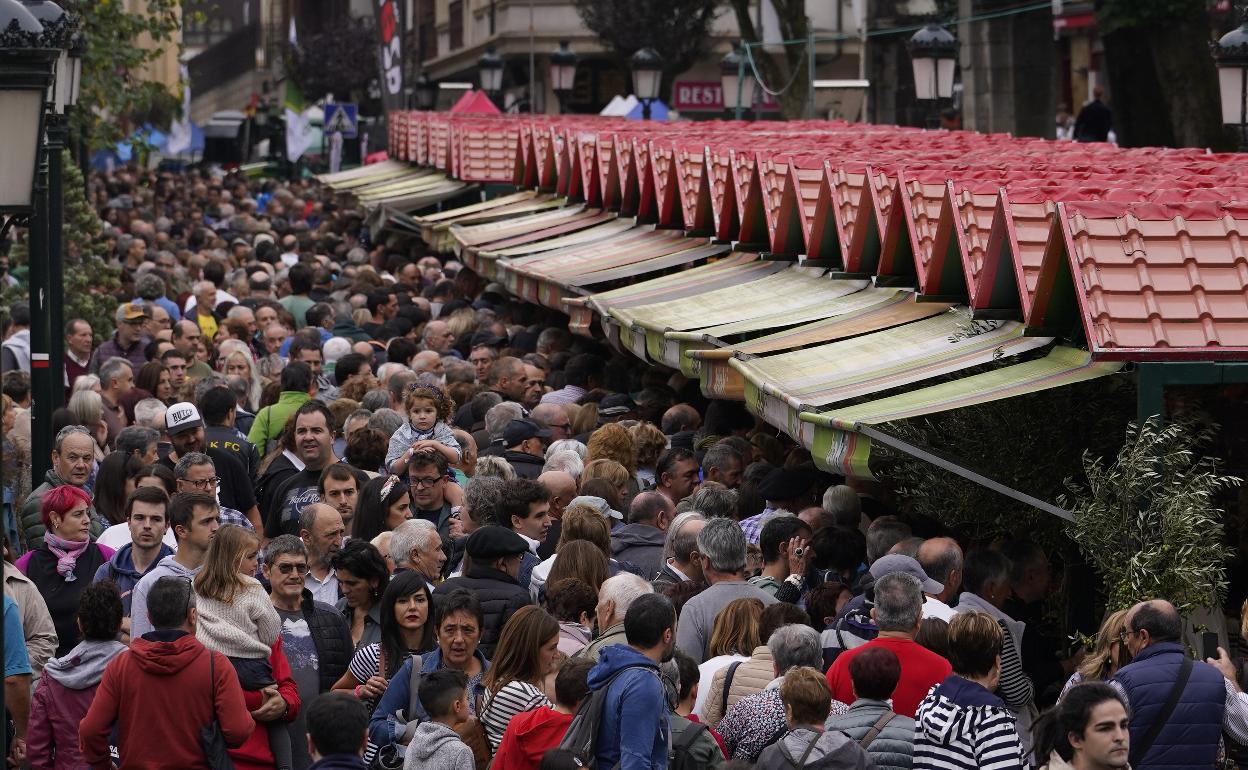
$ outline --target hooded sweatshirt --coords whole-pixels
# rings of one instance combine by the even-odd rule
[[[147,595],[153,585],[162,577],[170,576],[185,577],[192,580],[201,568],[188,569],[175,560],[175,554],[163,558],[138,581],[131,594],[131,636],[133,640],[153,630],[147,614]]]
[[[200,729],[218,719],[227,746],[241,746],[256,726],[247,708],[233,667],[225,656],[207,650],[193,635],[180,630],[162,630],[134,639],[128,651],[119,654],[106,669],[87,713],[80,726],[80,746],[85,763],[100,770],[110,767],[109,740],[115,725],[119,734],[120,770],[153,770],[176,767],[182,770],[209,770],[200,743]]]
[[[143,574],[134,567],[133,556],[133,543],[128,543],[115,552],[109,561],[98,568],[93,579],[93,583],[111,579],[117,586],[121,594],[124,616],[130,616],[132,594],[139,581],[148,573],[156,569],[164,559],[174,553],[173,549],[162,542],[159,553]]]
[[[84,640],[63,657],[50,659],[32,697],[27,743],[32,769],[41,770],[80,768],[83,763],[78,744],[78,726],[90,706],[97,687],[109,662],[128,647],[116,641]]]
[[[612,645],[602,649],[595,667],[589,672],[587,683],[592,692],[607,687],[597,741],[597,767],[612,768],[619,762],[621,770],[661,770],[666,769],[670,727],[668,723],[666,699],[656,663],[629,645]]]
[[[651,581],[658,575],[664,564],[662,556],[665,539],[665,532],[655,527],[644,524],[627,524],[611,533],[611,552],[618,560],[630,562],[640,568],[644,580]]]
[[[842,733],[834,731],[818,733],[809,727],[797,727],[786,734],[776,743],[764,749],[755,765],[756,770],[790,770],[799,766],[798,761],[806,754],[806,760],[800,767],[822,770],[865,770],[876,767],[865,751],[855,742]]]
[[[565,714],[549,707],[542,707],[522,714],[512,719],[507,728],[492,765],[492,770],[534,770],[539,766],[546,751],[558,747],[573,718],[573,714]]]
[[[1004,702],[981,685],[951,674],[931,690],[917,708],[913,763],[915,770],[937,767],[953,770],[958,768],[992,770],[1012,770],[1023,766],[1023,754],[1013,714],[1005,707]]]
[[[414,736],[405,753],[404,770],[475,770],[475,761],[472,751],[449,726],[436,722],[423,722],[417,728]]]

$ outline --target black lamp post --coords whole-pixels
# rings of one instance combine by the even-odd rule
[[[930,22],[911,37],[906,46],[912,61],[916,98],[931,104],[933,111],[939,100],[952,98],[958,51],[958,40],[943,27],[934,22]]]
[[[65,34],[58,29],[46,30],[32,9],[14,0],[0,0],[0,136],[6,137],[0,149],[0,237],[16,224],[26,224],[29,232],[28,245],[31,312],[31,365],[33,405],[32,426],[32,482],[41,483],[50,464],[52,412],[63,400],[61,380],[50,382],[50,306],[53,300],[52,291],[60,292],[60,285],[50,286],[50,262],[59,262],[60,254],[49,250],[49,234],[54,228],[59,238],[60,225],[50,222],[48,190],[48,156],[43,143],[48,99],[55,82],[57,59],[60,53],[53,37]],[[55,17],[50,8],[37,8],[43,16]]]
[[[752,107],[755,82],[752,69],[746,67],[746,57],[742,55],[739,44],[734,44],[732,50],[721,59],[721,87],[724,109],[733,113],[735,119],[741,120],[746,110]]]
[[[424,111],[430,111],[434,109],[438,93],[438,84],[429,78],[427,72],[422,72],[416,81],[414,88],[414,92],[417,109]]]
[[[478,61],[478,66],[481,89],[492,99],[496,99],[501,92],[504,72],[504,63],[501,57],[497,54],[494,46],[490,45],[483,56]]]
[[[656,51],[651,48],[642,48],[633,54],[630,59],[634,94],[643,105],[643,120],[651,120],[651,104],[658,99],[661,90],[662,72],[662,60]]]
[[[566,102],[574,87],[578,58],[576,54],[571,51],[567,40],[561,40],[557,49],[550,55],[550,67],[552,87],[558,99],[561,114],[566,112]]]
[[[1228,33],[1211,45],[1219,76],[1220,96],[1223,124],[1237,126],[1239,133],[1239,152],[1248,152],[1248,3],[1240,7],[1242,25]]]

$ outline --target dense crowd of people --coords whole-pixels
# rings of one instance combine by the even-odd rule
[[[123,171],[90,179],[90,199],[106,224],[97,252],[123,271],[109,338],[78,317],[66,324],[65,401],[48,426],[31,426],[29,307],[12,306],[3,344],[5,691],[11,765],[38,768],[432,768],[436,770],[785,768],[1204,768],[1236,766],[1248,745],[1248,696],[1240,690],[1240,662],[1188,657],[1179,612],[1161,599],[1108,615],[1089,650],[1074,652],[1045,622],[1050,563],[1034,542],[972,543],[898,511],[886,489],[820,473],[808,453],[734,403],[708,400],[680,373],[642,366],[588,338],[570,335],[564,318],[523,302],[414,239],[370,236],[361,214],[310,181],[285,183],[209,174]],[[50,471],[30,488],[30,431],[53,436]]]

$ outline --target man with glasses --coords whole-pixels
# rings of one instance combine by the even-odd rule
[[[571,429],[571,421],[562,405],[551,403],[540,403],[531,410],[530,419],[548,431],[550,443],[561,440],[572,438]]]
[[[435,525],[444,541],[462,538],[462,523],[447,496],[447,461],[440,453],[423,451],[414,454],[408,465],[408,480],[412,502],[412,510],[415,517],[429,521]]]
[[[271,587],[270,598],[280,618],[283,649],[291,667],[291,673],[297,687],[301,703],[308,704],[320,693],[328,692],[347,669],[353,653],[353,646],[349,627],[344,617],[331,604],[316,600],[312,591],[305,587],[304,576],[309,574],[309,557],[303,541],[291,535],[283,535],[272,540],[264,549],[264,575]],[[290,726],[293,767],[307,767],[312,759],[307,753],[306,726],[302,708],[300,714]]]
[[[144,327],[151,316],[148,306],[142,303],[131,302],[120,305],[115,314],[116,331],[112,339],[105,342],[97,348],[91,359],[90,366],[91,373],[98,374],[102,364],[111,358],[118,357],[126,359],[136,372],[146,361],[145,348],[151,341],[144,333]]]
[[[19,521],[21,544],[14,544],[18,553],[41,548],[46,530],[41,511],[43,497],[49,490],[66,484],[81,488],[85,486],[91,473],[95,456],[95,440],[88,428],[78,425],[72,425],[64,428],[57,434],[51,456],[52,467],[45,473],[45,481],[28,495],[21,509]],[[97,539],[103,530],[93,506],[90,510],[91,518],[91,537]]]
[[[175,473],[179,492],[199,492],[212,495],[219,500],[228,517],[225,523],[241,523],[234,518],[235,513],[240,515],[252,531],[260,531],[261,518],[250,479],[241,462],[227,450],[207,448],[202,418],[196,406],[188,402],[180,402],[169,407],[165,414],[166,432],[174,450],[159,461]],[[195,455],[194,461],[183,462],[189,455]]]
[[[131,611],[131,638],[137,639],[153,630],[153,624],[148,615],[148,594],[161,578],[173,576],[191,581],[204,565],[208,549],[220,525],[219,507],[213,495],[197,492],[175,494],[169,504],[168,519],[178,545],[175,553],[160,560],[155,568],[150,569],[133,589]]]

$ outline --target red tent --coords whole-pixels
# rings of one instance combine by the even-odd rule
[[[501,114],[501,110],[494,104],[484,92],[473,90],[464,93],[450,110],[451,114]]]

